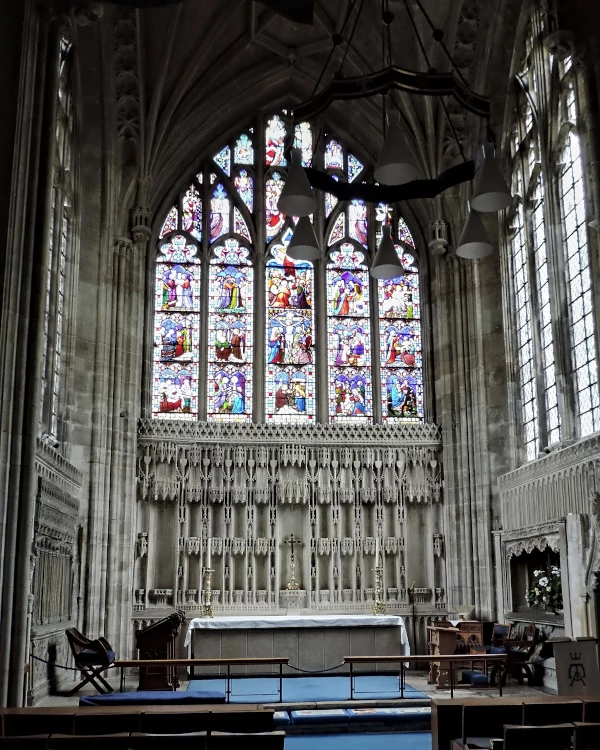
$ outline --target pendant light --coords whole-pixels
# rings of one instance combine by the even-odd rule
[[[403,275],[404,269],[391,236],[391,226],[385,223],[382,227],[382,232],[383,236],[371,267],[370,272],[373,277],[384,280],[394,278]]]
[[[480,259],[490,255],[493,251],[493,246],[490,241],[482,220],[480,214],[470,206],[468,217],[458,243],[456,251],[457,256],[468,259]]]
[[[420,173],[400,126],[400,113],[396,110],[392,110],[387,114],[388,129],[380,155],[374,173],[374,177],[376,181],[385,185],[401,185],[420,178]]]
[[[481,147],[481,151],[479,155],[482,160],[475,174],[471,205],[476,211],[485,212],[499,211],[506,208],[511,204],[512,196],[495,158],[494,147],[492,143],[484,143]]]
[[[292,148],[291,153],[291,165],[280,195],[277,207],[280,212],[288,216],[306,217],[316,211],[317,203],[314,193],[302,164],[302,152],[300,148]]]
[[[286,252],[290,258],[298,260],[315,260],[321,257],[321,251],[311,222],[309,216],[304,216],[299,218]]]

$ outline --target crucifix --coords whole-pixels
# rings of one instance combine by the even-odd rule
[[[287,585],[287,590],[299,590],[299,586],[297,581],[295,577],[295,564],[294,545],[296,544],[300,545],[302,543],[300,539],[295,538],[293,533],[291,533],[290,538],[284,541],[285,544],[290,544],[291,551],[290,564],[291,577]]]

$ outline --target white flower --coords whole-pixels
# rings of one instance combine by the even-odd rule
[[[541,578],[540,578],[538,582],[539,585],[542,586],[547,586],[548,582],[548,578],[545,576]]]

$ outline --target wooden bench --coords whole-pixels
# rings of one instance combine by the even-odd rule
[[[175,669],[182,667],[222,666],[226,668],[226,702],[230,703],[231,691],[231,667],[244,666],[277,665],[279,669],[279,702],[282,702],[283,674],[283,666],[287,666],[289,662],[289,657],[235,657],[233,658],[208,658],[196,659],[192,658],[178,659],[127,660],[116,660],[112,666],[121,670],[120,685],[120,693],[124,688],[124,669],[129,668],[170,667]]]
[[[404,698],[406,663],[427,663],[443,661],[449,663],[449,688],[452,699],[455,688],[455,669],[458,664],[464,665],[464,661],[483,662],[497,664],[506,661],[506,654],[477,654],[470,660],[469,655],[458,654],[454,655],[410,655],[360,656],[344,656],[344,663],[349,664],[350,672],[350,698],[354,698],[354,665],[371,663],[380,664],[400,664],[400,697]],[[502,686],[501,681],[498,686],[500,696],[502,696]]]
[[[274,709],[265,707],[260,704],[222,704],[216,705],[201,704],[197,705],[165,706],[134,706],[80,707],[66,706],[52,707],[6,708],[0,709],[0,719],[1,737],[22,737],[35,734],[47,736],[53,734],[76,735],[94,735],[139,732],[171,733],[201,731],[228,731],[234,726],[245,732],[262,732],[272,730]]]

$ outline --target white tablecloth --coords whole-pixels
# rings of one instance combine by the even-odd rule
[[[190,646],[193,631],[199,629],[213,630],[302,628],[355,627],[398,627],[400,631],[400,642],[403,648],[403,655],[411,654],[408,638],[403,619],[399,616],[387,615],[309,615],[307,616],[226,616],[210,618],[195,618],[190,621],[186,635],[185,646]]]

